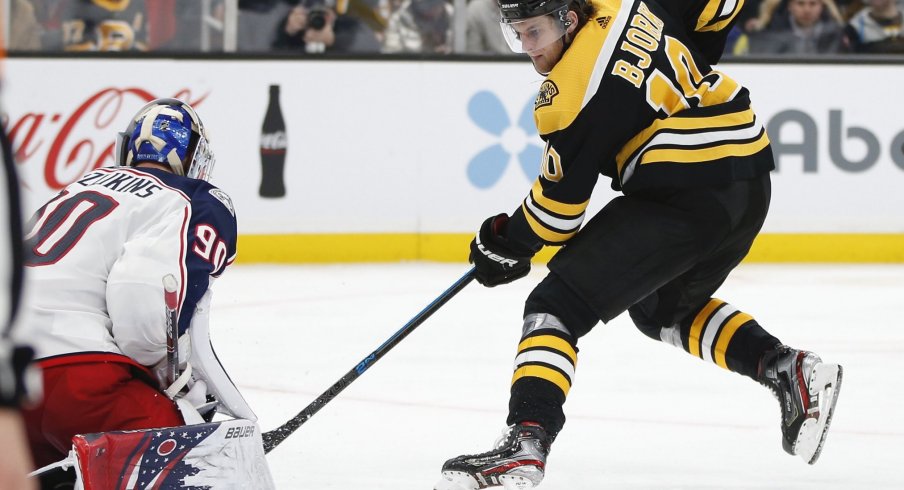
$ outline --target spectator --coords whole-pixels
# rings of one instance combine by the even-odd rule
[[[276,30],[290,9],[297,4],[299,0],[238,0],[237,50],[241,52],[265,52],[270,50],[273,42],[273,34]]]
[[[789,0],[786,12],[776,15],[766,30],[752,33],[749,40],[750,54],[808,55],[837,53],[840,49],[842,38],[842,27],[829,16],[824,8],[824,0]]]
[[[132,0],[128,2],[112,2],[108,0],[69,0],[62,17],[62,48],[67,51],[146,51],[147,22],[145,12],[145,4],[143,0]]]
[[[384,40],[383,51],[387,53],[442,53],[446,54],[452,51],[452,29],[453,7],[444,0],[405,0],[399,8],[389,18]]]
[[[479,54],[511,54],[511,50],[507,46],[500,27],[500,13],[497,0],[471,0],[467,6],[467,12],[466,49],[468,53]]]
[[[212,27],[206,31],[207,38],[203,39],[205,33],[201,26],[205,21],[203,17],[207,16],[220,22],[224,22],[225,8],[225,0],[213,0],[209,2],[188,2],[176,0],[154,0],[146,4],[147,26],[148,24],[147,42],[148,50],[167,52],[191,52],[219,50],[223,43],[223,31]]]
[[[747,32],[758,32],[767,29],[771,24],[775,16],[784,14],[788,9],[788,3],[783,0],[761,0],[757,7],[757,15],[746,20],[744,25]],[[844,23],[844,18],[835,0],[823,0],[825,7],[832,19],[840,25]]]
[[[902,38],[902,13],[904,6],[897,0],[866,0],[866,6],[852,17],[845,28],[845,36],[853,51],[861,53],[904,53],[904,38]]]
[[[39,51],[42,46],[41,44],[42,28],[37,20],[35,8],[29,0],[12,0],[10,3],[10,15],[11,21],[9,25],[10,30],[9,37],[9,49],[17,51]]]
[[[306,0],[290,10],[279,26],[272,48],[276,50],[295,50],[311,53],[332,53],[379,52],[380,44],[373,32],[356,18],[346,15],[338,15],[332,0]]]
[[[389,9],[389,0],[340,0],[337,12],[341,15],[349,15],[358,19],[373,31],[376,37],[382,41],[382,34],[386,27],[389,15],[385,12]],[[339,6],[344,6],[344,10]]]

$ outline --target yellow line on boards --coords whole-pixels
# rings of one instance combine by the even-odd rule
[[[458,234],[377,233],[373,234],[323,234],[239,235],[237,263],[325,263],[390,262],[410,260],[422,260],[444,262],[466,262],[472,234]],[[766,233],[757,238],[745,262],[765,263],[904,263],[904,234],[772,234]],[[534,263],[546,263],[558,249],[546,247],[534,259]]]

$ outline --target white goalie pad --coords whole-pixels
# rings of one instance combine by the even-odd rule
[[[254,421],[237,419],[218,422],[167,428],[108,432],[74,436],[72,456],[76,473],[76,489],[86,490],[164,488],[221,488],[259,490],[267,490],[275,488],[264,454],[260,429]]]
[[[190,362],[193,370],[192,378],[205,380],[207,387],[207,391],[216,398],[220,412],[238,418],[256,421],[256,416],[226,372],[215,353],[209,337],[209,310],[211,294],[209,289],[198,303],[189,330],[191,349]]]

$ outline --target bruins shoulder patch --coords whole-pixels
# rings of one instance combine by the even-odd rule
[[[547,79],[541,85],[537,97],[536,97],[534,109],[536,110],[542,107],[550,105],[553,103],[553,99],[559,94],[559,90],[556,84],[552,81]]]
[[[235,213],[233,204],[230,197],[225,192],[218,188],[213,187],[208,191],[212,196],[223,204],[228,210],[233,217],[235,217]]]

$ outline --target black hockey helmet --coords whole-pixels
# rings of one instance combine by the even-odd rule
[[[569,5],[570,0],[497,0],[500,9],[502,22],[507,23],[543,15],[550,14]]]
[[[570,0],[497,0],[501,11],[500,25],[505,39],[512,52],[521,53],[535,52],[546,47],[564,36],[569,25],[567,15],[569,10]]]

